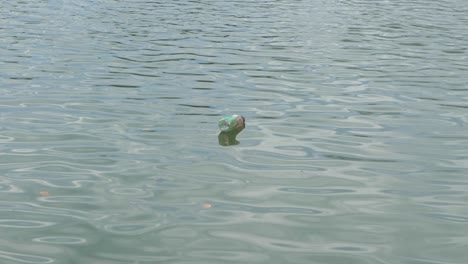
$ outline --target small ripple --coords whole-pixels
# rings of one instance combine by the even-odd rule
[[[0,251],[0,258],[2,258],[22,263],[30,263],[34,264],[35,263],[40,264],[53,263],[54,259],[46,257],[40,256],[22,254],[10,252],[2,251]]]
[[[108,224],[104,226],[104,229],[109,232],[114,234],[125,235],[140,235],[154,230],[160,227],[160,224],[150,223],[130,223],[126,224]]]
[[[316,215],[325,213],[321,210],[308,208],[292,207],[269,207],[253,206],[242,204],[238,204],[222,202],[217,202],[214,207],[221,209],[225,211],[231,211],[248,212],[258,214],[286,214],[290,215],[294,214],[307,215]]]
[[[417,258],[407,257],[403,257],[399,263],[406,264],[448,264],[448,263],[452,264],[452,263],[444,261],[430,260],[432,259],[424,258]]]
[[[297,193],[305,194],[318,195],[336,194],[351,193],[355,192],[354,190],[348,189],[341,189],[321,188],[309,188],[289,187],[283,187],[278,189],[279,191]]]
[[[309,147],[303,146],[291,145],[293,146],[275,146],[274,148],[283,152],[284,153],[288,153],[284,155],[298,157],[312,157],[317,155],[317,152],[313,150],[313,149]]]
[[[91,204],[95,205],[96,204],[103,203],[104,199],[100,197],[86,196],[50,196],[48,197],[43,197],[39,198],[40,201],[58,203],[78,203]]]
[[[252,233],[232,232],[228,231],[211,231],[210,233],[212,236],[226,239],[231,240],[231,239],[241,241],[248,244],[262,247],[267,249],[272,250],[279,252],[311,252],[310,244],[305,242],[299,242],[294,240],[280,239],[271,238],[262,236],[256,235]]]
[[[212,106],[205,105],[201,105],[185,104],[179,104],[177,105],[184,106],[194,108],[212,108]]]
[[[73,218],[86,221],[91,220],[99,219],[105,217],[101,214],[97,214],[89,212],[77,210],[78,209],[71,209],[50,207],[42,206],[31,203],[13,202],[15,203],[7,202],[0,202],[0,212],[9,212],[10,215],[12,212],[25,213],[29,215],[35,215],[33,214],[42,215],[60,216]]]
[[[325,154],[322,156],[332,159],[347,161],[352,161],[371,162],[383,162],[390,163],[398,162],[398,160],[384,159],[378,159],[369,157],[365,157],[353,155],[335,154]]]
[[[11,136],[0,135],[0,143],[5,143],[15,141],[15,137]]]
[[[162,255],[151,256],[147,255],[136,255],[130,254],[126,252],[122,253],[112,251],[108,253],[104,252],[100,252],[96,254],[99,258],[98,263],[103,262],[103,260],[109,260],[111,261],[106,263],[118,263],[124,261],[127,263],[135,264],[152,263],[168,263],[172,262],[173,258],[174,257],[170,257]],[[132,247],[132,245],[129,246]]]
[[[50,237],[41,237],[32,239],[33,241],[42,243],[53,244],[72,245],[83,244],[87,242],[88,241],[84,238],[74,237],[64,237],[52,236]]]
[[[22,148],[20,149],[12,149],[11,151],[15,153],[31,153],[39,151],[36,149],[32,149]]]
[[[42,142],[40,143],[47,142],[61,142],[82,141],[86,141],[90,142],[97,141],[101,140],[97,137],[89,135],[72,133],[66,133],[51,135],[50,133],[46,134],[34,133],[25,134],[16,132],[14,137],[7,137],[10,139],[14,139],[15,142],[20,143],[25,143]]]
[[[113,188],[109,190],[111,191],[109,192],[120,195],[135,196],[139,196],[147,194],[147,193],[145,190],[137,188]]]
[[[10,185],[4,184],[0,184],[0,192],[11,192],[12,187]]]
[[[0,227],[15,228],[40,228],[52,226],[56,224],[57,223],[50,222],[36,221],[28,220],[8,219],[0,219]]]
[[[68,145],[70,146],[57,147],[53,148],[54,150],[62,152],[73,153],[84,153],[82,154],[91,153],[116,153],[120,150],[118,148],[105,146],[86,146],[78,145],[74,146]]]
[[[455,215],[446,214],[438,213],[426,213],[425,215],[432,218],[435,218],[450,222],[455,223],[468,223],[468,218],[467,216]]]
[[[370,253],[374,251],[375,251],[375,249],[371,247],[357,246],[353,244],[349,245],[345,245],[333,246],[328,249],[330,251],[342,252],[355,253],[365,252]]]
[[[435,189],[429,190],[421,190],[413,189],[409,190],[401,189],[384,189],[380,191],[383,193],[396,195],[404,197],[420,197],[429,196],[431,197],[441,195],[461,195],[465,193],[464,191],[446,190],[433,190]]]
[[[194,251],[187,252],[187,256],[194,258],[201,258],[206,259],[215,260],[219,262],[227,261],[231,261],[247,263],[251,263],[264,262],[269,260],[271,258],[265,253],[242,251],[228,250],[230,251],[222,250],[192,250]]]
[[[20,193],[24,192],[23,190],[12,184],[10,184],[10,181],[6,180],[2,180],[0,177],[0,194],[1,192],[8,193]]]
[[[319,166],[313,166],[313,163],[308,164],[300,161],[306,160],[310,160],[310,156],[305,156],[301,155],[297,156],[297,152],[288,151],[288,154],[284,153],[280,153],[261,150],[245,149],[243,151],[247,157],[253,157],[251,158],[246,158],[242,160],[236,160],[237,162],[233,164],[239,167],[245,169],[254,169],[259,170],[276,168],[297,170],[320,171],[325,170]]]

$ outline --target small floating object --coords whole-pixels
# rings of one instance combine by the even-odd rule
[[[49,192],[47,191],[41,191],[39,192],[40,196],[48,196],[49,194]]]
[[[203,209],[208,209],[212,207],[212,205],[208,203],[203,203],[202,206]]]
[[[234,115],[226,117],[219,120],[218,123],[219,128],[221,131],[218,137],[218,141],[220,145],[225,146],[236,145],[240,143],[240,142],[236,140],[236,136],[245,128],[245,118],[240,115]]]
[[[242,131],[245,127],[245,119],[243,116],[234,114],[234,115],[226,117],[223,118],[218,121],[218,125],[219,129],[223,132],[238,132]]]

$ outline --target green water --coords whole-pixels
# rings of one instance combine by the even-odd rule
[[[389,264],[466,264],[468,243],[468,3],[464,0],[428,1],[317,0],[151,1],[84,0],[20,1],[0,1],[0,263],[123,263],[216,264],[220,263]],[[239,145],[219,146],[217,122],[221,117],[239,113],[246,117],[246,128],[238,135]]]

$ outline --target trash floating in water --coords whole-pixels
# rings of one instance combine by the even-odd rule
[[[223,146],[236,145],[240,142],[236,140],[236,136],[245,128],[245,118],[240,115],[231,115],[233,116],[224,117],[218,121],[218,126],[221,131],[218,137],[218,143]]]
[[[208,203],[203,203],[202,206],[203,209],[208,209],[212,207],[212,205]]]
[[[223,118],[218,121],[218,126],[221,131],[225,132],[229,132],[238,131],[238,133],[242,131],[245,127],[245,119],[243,116],[234,114],[234,115],[226,117]]]
[[[39,192],[40,196],[48,196],[49,194],[49,192],[47,191],[41,191]]]

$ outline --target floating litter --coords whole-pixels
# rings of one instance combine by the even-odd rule
[[[223,118],[218,121],[218,125],[219,129],[223,132],[231,132],[235,131],[239,132],[243,130],[245,127],[245,119],[243,116],[234,114],[234,115],[226,117]]]
[[[203,203],[202,206],[203,209],[208,209],[212,207],[212,205],[208,203]]]

